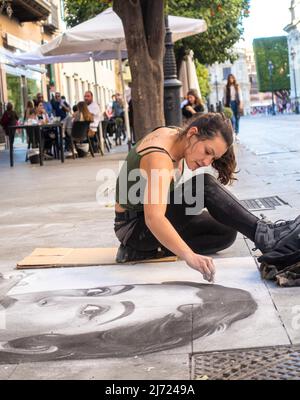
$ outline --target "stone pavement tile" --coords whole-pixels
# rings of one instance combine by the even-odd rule
[[[89,360],[63,361],[34,363],[19,364],[17,367],[9,366],[9,368],[17,368],[9,378],[10,380],[28,380],[32,379],[43,380],[51,379],[56,380],[144,380],[190,380],[189,354],[162,355],[159,353],[128,358]]]
[[[283,288],[279,287],[273,282],[267,282],[268,287],[273,301],[276,307],[284,325],[293,344],[300,344],[300,294],[299,287]]]
[[[290,204],[290,206],[294,208],[299,210],[300,208],[300,187],[299,190],[292,193],[288,193],[288,195],[286,195],[288,203]]]
[[[273,345],[289,344],[289,339],[271,299],[268,291],[265,285],[261,280],[255,262],[252,257],[244,258],[224,259],[219,267],[216,279],[216,283],[227,287],[242,289],[250,293],[257,305],[256,311],[244,319],[240,319],[229,327],[226,318],[218,324],[216,322],[215,332],[205,337],[196,338],[193,330],[193,352],[238,348],[242,348]],[[238,293],[233,293],[231,310],[228,315],[236,313],[237,317],[242,309],[247,313],[248,307],[247,303],[241,302]],[[195,319],[194,310],[193,312],[193,320]]]
[[[218,254],[211,256],[215,259],[217,258],[234,257],[246,257],[250,255],[250,253],[246,243],[244,239],[242,238],[238,238],[234,243],[233,245],[226,249],[217,253]]]

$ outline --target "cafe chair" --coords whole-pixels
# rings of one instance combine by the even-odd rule
[[[70,136],[71,142],[71,148],[73,159],[75,159],[75,143],[78,142],[87,141],[87,142],[89,146],[89,150],[93,158],[94,156],[95,158],[93,147],[91,141],[91,139],[88,134],[89,130],[90,122],[88,121],[74,121],[72,126],[71,137]]]
[[[110,150],[112,147],[112,143],[110,142],[108,133],[109,121],[107,120],[105,120],[101,122],[102,126],[103,136],[104,144],[108,152],[110,152]]]

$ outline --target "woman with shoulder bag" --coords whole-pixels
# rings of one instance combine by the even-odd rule
[[[232,123],[234,130],[237,136],[239,133],[239,124],[240,116],[243,115],[243,102],[242,93],[239,85],[236,80],[235,76],[233,74],[229,74],[225,88],[224,97],[224,106],[231,108],[233,114]]]

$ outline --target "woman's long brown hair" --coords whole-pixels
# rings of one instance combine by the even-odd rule
[[[238,85],[236,78],[233,74],[229,74],[227,78],[227,81],[226,88],[229,88],[231,85],[230,80],[231,76],[233,79],[233,83],[232,83],[237,91],[239,87],[239,83]]]
[[[237,165],[233,145],[233,130],[231,122],[223,113],[207,113],[194,117],[193,121],[183,130],[179,134],[179,138],[183,138],[187,133],[191,127],[195,127],[199,130],[196,136],[201,140],[213,139],[218,136],[222,137],[227,145],[227,150],[223,156],[212,163],[213,168],[218,171],[218,180],[224,185],[233,183],[236,179],[234,175],[237,171],[236,170]]]
[[[197,90],[193,89],[191,89],[187,92],[187,96],[191,95],[195,97],[195,104],[198,106],[202,106],[204,105],[202,100],[199,96]]]
[[[93,121],[93,116],[89,111],[87,105],[84,101],[80,101],[77,105],[79,114],[80,113],[82,113],[83,117],[85,121]]]

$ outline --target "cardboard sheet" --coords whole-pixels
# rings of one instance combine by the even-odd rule
[[[31,254],[16,264],[18,269],[48,268],[65,267],[92,266],[117,264],[115,260],[117,248],[36,248]],[[177,256],[170,256],[172,257],[167,257],[135,262],[130,262],[129,264],[143,263],[148,262],[168,262],[177,260]]]

